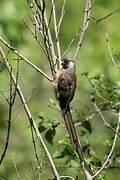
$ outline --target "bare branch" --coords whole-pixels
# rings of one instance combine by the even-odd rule
[[[42,75],[48,80],[52,82],[52,80],[49,76],[45,75],[47,74],[45,73],[40,69],[32,63],[25,57],[22,55],[17,51],[10,45],[1,37],[0,36],[0,41],[5,45],[18,56],[28,64],[32,67],[38,72]]]
[[[43,0],[39,0],[39,5],[40,3],[41,10],[40,10],[42,14],[42,27],[43,29],[42,30],[44,34],[43,37],[44,35],[44,40],[46,41],[47,40],[47,44],[46,49],[49,53],[50,51],[49,57],[50,55],[49,59],[50,58],[49,60],[53,61],[55,64],[56,60],[56,56],[55,53],[54,46],[50,30],[48,26],[48,22],[46,12],[45,1]],[[46,40],[46,34],[47,36],[48,40],[47,38]]]
[[[20,87],[18,83],[17,86],[17,92],[21,100],[23,105],[24,105],[24,109],[28,117],[29,121],[32,126],[37,137],[39,139],[42,146],[45,152],[51,167],[53,171],[54,176],[56,180],[60,180],[59,175],[53,161],[51,156],[45,144],[39,131],[33,117],[32,116],[32,115],[26,103],[26,101],[24,97]],[[2,49],[3,48],[0,48],[0,52],[4,60],[4,62],[8,71],[9,74],[10,72],[10,65],[6,58],[4,53]],[[16,80],[14,76],[13,71],[11,74],[12,80],[14,84],[15,86],[16,84]]]
[[[109,53],[111,59],[116,68],[120,69],[118,68],[120,68],[120,64],[116,63],[114,58],[112,54],[112,52],[110,46],[108,37],[108,33],[106,31],[106,34],[105,34],[107,46]]]
[[[8,122],[8,126],[6,140],[5,146],[0,159],[0,166],[2,164],[3,160],[5,157],[8,147],[10,134],[11,126],[12,113],[12,109],[15,101],[16,93],[16,86],[15,88],[14,95],[13,93],[13,89],[12,85],[13,87],[12,79],[12,75],[11,77],[12,73],[12,68],[10,65],[9,68],[10,72],[9,70],[10,82],[10,97],[8,101],[7,100],[9,107]],[[0,50],[0,53],[3,59],[3,54]],[[5,65],[6,67],[6,64]],[[17,84],[17,81],[16,82]]]
[[[4,95],[4,91],[2,91],[0,90],[1,95],[5,98],[6,101],[9,105],[9,102],[8,98]]]
[[[86,121],[90,121],[92,119],[96,116],[97,112],[94,113],[86,118]],[[83,124],[82,123],[81,121],[76,123],[75,122],[75,127],[77,127]]]
[[[102,166],[99,170],[93,177],[94,178],[100,174],[103,169],[104,171],[104,169],[108,162],[111,157],[115,147],[117,139],[117,135],[119,130],[120,124],[120,111],[119,109],[118,117],[118,121],[116,129],[116,133],[114,137],[113,143],[110,151],[105,161]]]
[[[61,25],[65,12],[65,8],[66,0],[64,0],[63,3],[60,17],[57,27],[57,31],[59,35]]]
[[[38,11],[36,10],[38,9],[35,9],[33,4],[35,4],[34,1],[35,0],[27,0],[29,6],[32,11],[34,20],[34,24],[32,18],[31,20],[32,22],[36,29],[37,27],[38,31],[42,34],[40,35],[43,35],[42,32],[41,19]],[[36,1],[36,3],[37,3],[37,2]],[[41,8],[40,7],[40,9],[41,9]]]
[[[92,103],[94,107],[96,112],[99,113],[100,116],[104,123],[104,127],[105,126],[110,129],[115,133],[117,133],[117,134],[120,138],[120,133],[118,132],[116,132],[116,131],[107,121],[103,115],[103,114],[100,109],[97,105],[96,103],[92,102]]]
[[[33,129],[32,124],[30,125],[31,129],[32,139],[34,150],[35,155],[39,168],[40,171],[42,171],[42,167],[40,163],[37,151],[37,149],[35,141]]]
[[[90,19],[91,7],[91,2],[93,1],[89,0],[86,0],[86,3],[85,10],[83,23],[80,35],[77,46],[77,48],[73,57],[73,58],[75,61],[77,57],[80,49],[81,48],[84,37],[84,35],[88,27]]]
[[[115,10],[114,10],[108,14],[98,19],[94,19],[96,20],[96,24],[98,24],[102,21],[105,20],[114,14],[120,11],[120,8],[119,8]]]
[[[13,122],[15,120],[17,116],[21,111],[24,107],[24,104],[22,104],[19,109],[18,109],[16,113],[12,119]],[[30,100],[31,96],[30,96],[26,99],[26,103]]]
[[[46,49],[45,51],[45,49],[42,45],[38,39],[36,33],[35,35],[33,31],[32,33],[32,31],[27,25],[25,21],[23,19],[23,22],[25,26],[34,38],[37,42],[47,57]]]
[[[16,165],[15,161],[14,160],[14,165],[17,176],[19,180],[21,180],[21,178]]]
[[[89,9],[93,9],[92,8],[94,5],[96,0],[93,0],[91,3],[91,5]]]
[[[78,36],[80,31],[80,28],[76,34],[75,34],[73,38],[70,42],[68,46],[64,52],[62,56],[62,58],[65,56],[73,43]]]
[[[59,64],[58,63],[58,68],[60,68],[61,64],[61,55],[60,44],[58,35],[57,26],[56,17],[56,13],[55,0],[52,0],[53,13],[54,27],[55,36],[56,42],[57,52],[57,56]]]
[[[51,9],[48,21],[48,27],[47,28],[51,27],[50,26],[53,14],[53,7],[52,5]]]

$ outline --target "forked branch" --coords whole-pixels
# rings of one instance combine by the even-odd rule
[[[17,51],[9,44],[1,37],[0,36],[0,41],[13,52],[22,59],[18,59],[21,60],[22,60],[28,64],[38,72],[42,75],[44,76],[42,77],[44,77],[48,80],[52,82],[52,80],[49,76],[36,66],[32,63],[25,57]]]
[[[73,57],[73,58],[75,61],[77,57],[80,49],[81,48],[84,37],[84,35],[88,27],[90,20],[91,7],[93,6],[92,0],[86,0],[85,12],[84,13],[84,18],[82,26],[81,31],[78,42],[77,47],[77,48]]]

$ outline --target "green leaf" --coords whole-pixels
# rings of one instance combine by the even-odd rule
[[[55,152],[53,156],[53,158],[57,159],[62,158],[66,155],[65,154],[63,150],[59,150]]]
[[[101,164],[101,160],[96,157],[92,157],[91,161],[90,162],[91,164],[97,167],[101,167],[102,163]]]
[[[92,133],[92,129],[90,121],[84,121],[83,120],[82,125],[90,134]]]
[[[56,133],[56,129],[54,128],[47,130],[46,134],[45,132],[45,137],[47,141],[51,144],[53,144],[53,139]]]

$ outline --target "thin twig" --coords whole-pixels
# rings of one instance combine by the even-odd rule
[[[107,46],[109,53],[111,59],[116,68],[118,68],[119,70],[120,66],[120,65],[116,63],[114,58],[112,54],[112,52],[110,46],[108,37],[108,33],[106,31],[106,34],[105,34]]]
[[[36,142],[35,141],[33,129],[32,124],[30,125],[31,129],[32,139],[34,150],[35,155],[39,168],[40,171],[42,171],[42,168],[40,163],[39,158],[37,151]]]
[[[56,11],[55,0],[52,0],[53,13],[54,27],[55,37],[56,41],[57,53],[57,57],[58,59],[57,60],[59,64],[58,63],[58,68],[61,68],[61,55],[60,44],[58,34],[57,28],[56,15]]]
[[[28,64],[32,67],[38,72],[42,75],[48,80],[52,82],[52,80],[49,76],[36,66],[32,63],[25,57],[17,51],[9,44],[1,37],[0,36],[0,41],[5,45],[18,56]]]
[[[70,42],[68,46],[64,52],[62,56],[62,58],[65,56],[73,43],[78,36],[80,32],[81,29],[78,30],[78,31],[74,36]]]
[[[12,68],[9,64],[9,69],[10,83],[10,97],[8,102],[9,108],[8,121],[8,125],[7,132],[6,141],[3,152],[2,153],[0,160],[0,166],[2,164],[3,160],[4,159],[8,148],[9,140],[10,135],[11,125],[12,111],[15,100],[16,94],[16,86],[15,88],[14,95],[13,93],[13,89],[12,85],[13,87],[12,76]],[[3,58],[2,54],[3,55],[1,51],[0,52],[0,53]],[[17,84],[17,81],[16,82]]]
[[[86,3],[85,10],[83,23],[80,35],[77,46],[77,48],[73,57],[73,58],[75,61],[77,57],[80,49],[81,48],[85,33],[88,27],[90,19],[91,7],[90,9],[91,5],[91,2],[93,1],[89,0],[86,0]]]
[[[40,11],[40,8],[39,10],[41,14],[41,17],[39,14],[39,18],[41,22],[42,32],[44,43],[46,50],[49,62],[49,64],[51,71],[52,75],[54,75],[55,71],[54,65],[56,60],[56,56],[53,57],[54,52],[55,53],[52,39],[50,30],[49,30],[47,17],[46,14],[46,6],[45,1],[42,0],[42,3],[41,1],[39,2],[41,7],[42,7]]]
[[[12,122],[13,122],[21,111],[24,107],[24,104],[22,104],[17,111],[13,118],[12,117]],[[26,99],[26,103],[30,100],[31,96],[30,96]]]
[[[102,166],[98,171],[93,177],[94,178],[100,174],[103,169],[104,171],[104,169],[112,155],[113,152],[116,144],[117,138],[118,133],[120,125],[120,111],[119,109],[118,117],[118,121],[116,129],[116,133],[114,137],[113,143],[110,151],[105,161]]]
[[[37,42],[47,57],[46,49],[45,51],[45,49],[40,42],[37,37],[35,33],[34,35],[34,31],[33,33],[32,31],[28,26],[24,20],[23,21],[23,22],[25,26],[34,38]]]
[[[42,27],[43,25],[46,30],[48,41],[49,49],[51,57],[51,59],[55,64],[56,60],[56,56],[55,53],[54,46],[51,34],[50,30],[48,26],[48,22],[46,12],[45,1],[43,0],[39,0],[40,5],[42,8],[41,12],[42,10]],[[44,38],[46,38],[45,36]],[[45,35],[46,37],[46,34]]]
[[[48,27],[46,28],[49,28],[51,23],[53,12],[53,7],[52,5],[51,9],[48,21]]]
[[[97,113],[96,111],[95,113],[94,113],[91,115],[85,118],[87,119],[84,121],[89,121],[95,117]],[[81,121],[76,123],[75,122],[75,127],[77,127],[83,124],[82,123]]]
[[[117,134],[120,138],[120,133],[118,132],[116,132],[116,131],[107,121],[103,115],[100,109],[97,105],[97,104],[92,102],[93,105],[97,113],[99,113],[100,116],[104,123],[104,127],[105,126],[110,129],[115,133],[117,133]]]
[[[9,104],[9,100],[8,99],[4,94],[4,92],[0,90],[1,95],[4,97],[8,104]]]
[[[96,0],[93,0],[91,3],[91,5],[88,10],[92,9],[94,5]]]
[[[39,131],[34,119],[32,116],[32,115],[26,103],[26,101],[19,85],[18,83],[17,85],[17,92],[22,102],[23,105],[24,103],[24,109],[28,117],[29,121],[32,126],[37,137],[39,139],[42,146],[45,152],[51,167],[53,171],[54,176],[56,180],[60,180],[59,175],[57,171],[56,167],[48,150]],[[6,57],[1,47],[0,49],[0,53],[3,59],[5,64],[8,71],[9,74],[10,72],[10,65],[6,58]],[[15,86],[16,83],[16,80],[12,71],[11,76],[12,80]]]
[[[120,8],[117,8],[119,9],[114,10],[108,14],[98,19],[96,19],[96,24],[98,24],[102,21],[107,19],[107,18],[120,11]]]
[[[37,29],[41,34],[42,36],[43,34],[42,35],[42,31],[41,27],[42,29],[41,24],[40,18],[37,17],[40,17],[39,12],[38,13],[37,9],[35,9],[33,4],[34,2],[34,0],[27,0],[29,7],[32,11],[34,20],[34,23],[33,22],[33,20],[30,18],[33,24],[35,27],[36,29],[37,27]]]
[[[59,21],[57,27],[57,31],[59,36],[59,34],[61,25],[63,18],[65,14],[65,8],[66,0],[64,0],[63,3],[61,12]]]
[[[21,180],[21,178],[16,165],[15,161],[13,162],[14,164],[15,169],[18,179]]]

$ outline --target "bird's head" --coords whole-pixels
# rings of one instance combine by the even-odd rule
[[[69,69],[67,68],[71,69],[74,69],[75,67],[75,62],[73,60],[66,58],[65,57],[62,61],[61,66],[62,64],[62,69]]]

